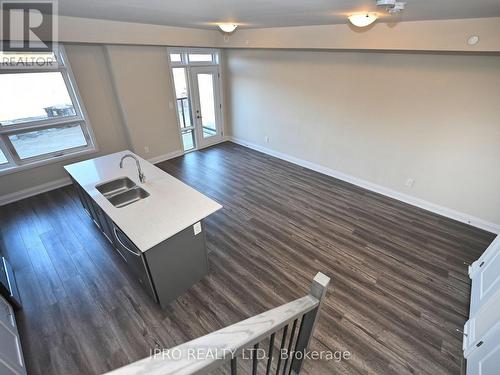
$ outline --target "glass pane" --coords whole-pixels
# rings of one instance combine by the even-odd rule
[[[170,54],[170,60],[173,62],[179,62],[183,61],[181,59],[181,54]]]
[[[83,146],[87,146],[87,141],[79,124],[73,124],[54,128],[48,128],[26,132],[8,136],[20,158],[24,159],[41,155]]]
[[[192,130],[182,131],[182,138],[184,151],[187,151],[193,149],[194,147],[193,131]]]
[[[212,54],[189,54],[189,61],[192,62],[212,62]]]
[[[49,118],[58,118],[71,116],[75,116],[75,110],[61,72],[39,72],[37,73],[12,73],[0,74],[0,124],[6,126],[33,121],[41,120]]]
[[[200,101],[201,119],[202,126],[203,132],[203,138],[207,138],[213,136],[217,134],[216,126],[215,109],[214,91],[213,80],[213,75],[209,73],[207,74],[201,73],[197,75]]]
[[[177,108],[179,115],[180,123],[180,127],[183,128],[192,126],[191,120],[191,116],[190,103],[188,95],[188,89],[186,75],[186,68],[173,68],[174,85],[175,87]]]
[[[8,161],[5,155],[1,149],[0,150],[0,165],[5,164],[8,162]]]

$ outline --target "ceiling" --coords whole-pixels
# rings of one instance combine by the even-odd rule
[[[215,22],[231,21],[243,25],[240,27],[272,27],[335,24],[345,23],[347,15],[356,11],[376,11],[384,13],[381,22],[421,20],[496,17],[500,16],[500,0],[407,0],[407,7],[400,15],[390,16],[382,9],[375,6],[375,0],[180,0],[59,0],[59,11],[61,15],[176,26],[212,28]]]

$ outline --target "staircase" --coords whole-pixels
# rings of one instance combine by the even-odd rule
[[[205,374],[219,370],[226,374],[225,368],[229,368],[230,375],[237,375],[239,367],[238,361],[244,359],[251,359],[251,371],[252,375],[259,373],[271,374],[294,375],[300,374],[303,364],[303,355],[307,350],[315,328],[322,302],[325,297],[330,278],[319,272],[313,280],[309,294],[303,297],[237,323],[162,352],[107,373],[109,375],[182,375]],[[265,358],[260,358],[256,354],[263,351],[262,347],[265,342]],[[281,330],[283,332],[278,340],[277,333]]]

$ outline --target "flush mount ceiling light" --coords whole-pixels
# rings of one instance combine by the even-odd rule
[[[237,27],[238,25],[230,23],[217,23],[218,27],[224,32],[229,33],[233,32]]]
[[[358,27],[365,27],[373,23],[378,18],[377,14],[373,13],[360,13],[358,14],[354,14],[348,17],[349,21],[354,25]]]
[[[467,40],[467,44],[471,46],[473,46],[477,44],[478,44],[479,40],[479,36],[475,35],[470,36]]]
[[[395,14],[400,12],[405,9],[406,3],[407,2],[395,0],[377,0],[376,3],[377,6],[385,6],[387,11],[391,14]]]

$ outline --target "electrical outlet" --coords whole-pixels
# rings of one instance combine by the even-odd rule
[[[267,136],[265,136],[265,142],[268,143],[269,143],[269,137]]]
[[[145,146],[144,149],[144,151],[147,155],[150,151],[150,150],[149,146]]]
[[[412,188],[414,186],[415,180],[412,178],[408,178],[405,183],[406,186],[410,188]]]
[[[171,100],[169,103],[169,108],[172,109],[174,108],[173,102]]]

